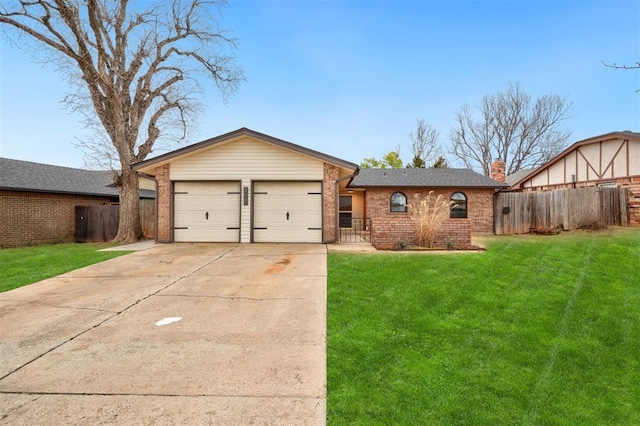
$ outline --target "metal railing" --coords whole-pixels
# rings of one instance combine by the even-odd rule
[[[342,243],[371,243],[371,218],[341,218],[340,223],[340,237],[339,241]]]

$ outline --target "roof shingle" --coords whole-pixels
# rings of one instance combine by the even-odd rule
[[[0,189],[88,195],[118,197],[118,190],[113,184],[113,175],[111,171],[94,171],[37,163],[0,157]],[[142,190],[144,197],[153,197],[153,191]]]
[[[432,168],[424,169],[417,168],[413,169],[361,169],[348,185],[350,187],[464,187],[487,188],[498,188],[507,187],[507,185],[484,176],[469,169],[438,169]]]

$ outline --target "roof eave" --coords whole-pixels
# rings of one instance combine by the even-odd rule
[[[57,190],[34,188],[8,187],[0,186],[0,190],[8,191],[25,192],[33,192],[46,193],[57,194],[74,195],[93,196],[108,197],[112,198],[115,197],[119,197],[119,193],[99,193],[93,192],[73,191]]]
[[[505,189],[510,187],[507,185],[440,185],[416,184],[397,184],[393,185],[385,184],[368,184],[352,185],[351,183],[346,186],[352,188],[419,188],[461,188],[484,189]]]

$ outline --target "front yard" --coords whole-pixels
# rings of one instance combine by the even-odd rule
[[[51,277],[128,253],[120,251],[116,252],[98,252],[99,249],[109,247],[108,243],[86,243],[82,244],[69,243],[65,244],[55,244],[30,247],[0,249],[0,292],[6,291]]]
[[[358,254],[330,253],[328,263],[328,424],[640,424],[640,247],[640,229],[620,229],[604,232],[579,232],[554,236],[487,237],[487,252],[455,255],[411,254]]]

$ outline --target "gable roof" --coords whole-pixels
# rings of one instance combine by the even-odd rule
[[[58,193],[114,197],[118,197],[118,190],[113,184],[113,175],[111,171],[93,171],[45,164],[0,157],[0,189],[20,191]],[[142,190],[143,196],[153,198],[154,191]]]
[[[507,185],[484,176],[469,169],[443,169],[429,168],[425,169],[417,168],[409,169],[361,169],[358,174],[351,181],[347,186],[350,187],[428,187],[432,188],[453,187],[484,188],[493,188],[497,189],[507,187]]]
[[[298,145],[243,127],[237,130],[199,142],[147,160],[134,164],[132,169],[139,170],[152,166],[157,167],[172,161],[180,157],[190,154],[232,141],[234,139],[242,137],[249,137],[263,141],[322,161],[328,163],[347,169],[354,170],[358,168],[356,164]]]
[[[529,173],[518,176],[518,180],[511,180],[509,182],[511,189],[516,189],[525,181],[539,174],[575,150],[582,146],[614,139],[640,139],[640,133],[627,130],[623,131],[615,131],[604,134],[579,141],[576,142],[537,169],[532,169]],[[508,176],[506,180],[510,180]]]
[[[506,180],[506,185],[511,186],[522,179],[530,174],[534,173],[537,169],[538,168],[530,168],[526,169],[522,169],[518,171],[507,176],[505,180]]]

